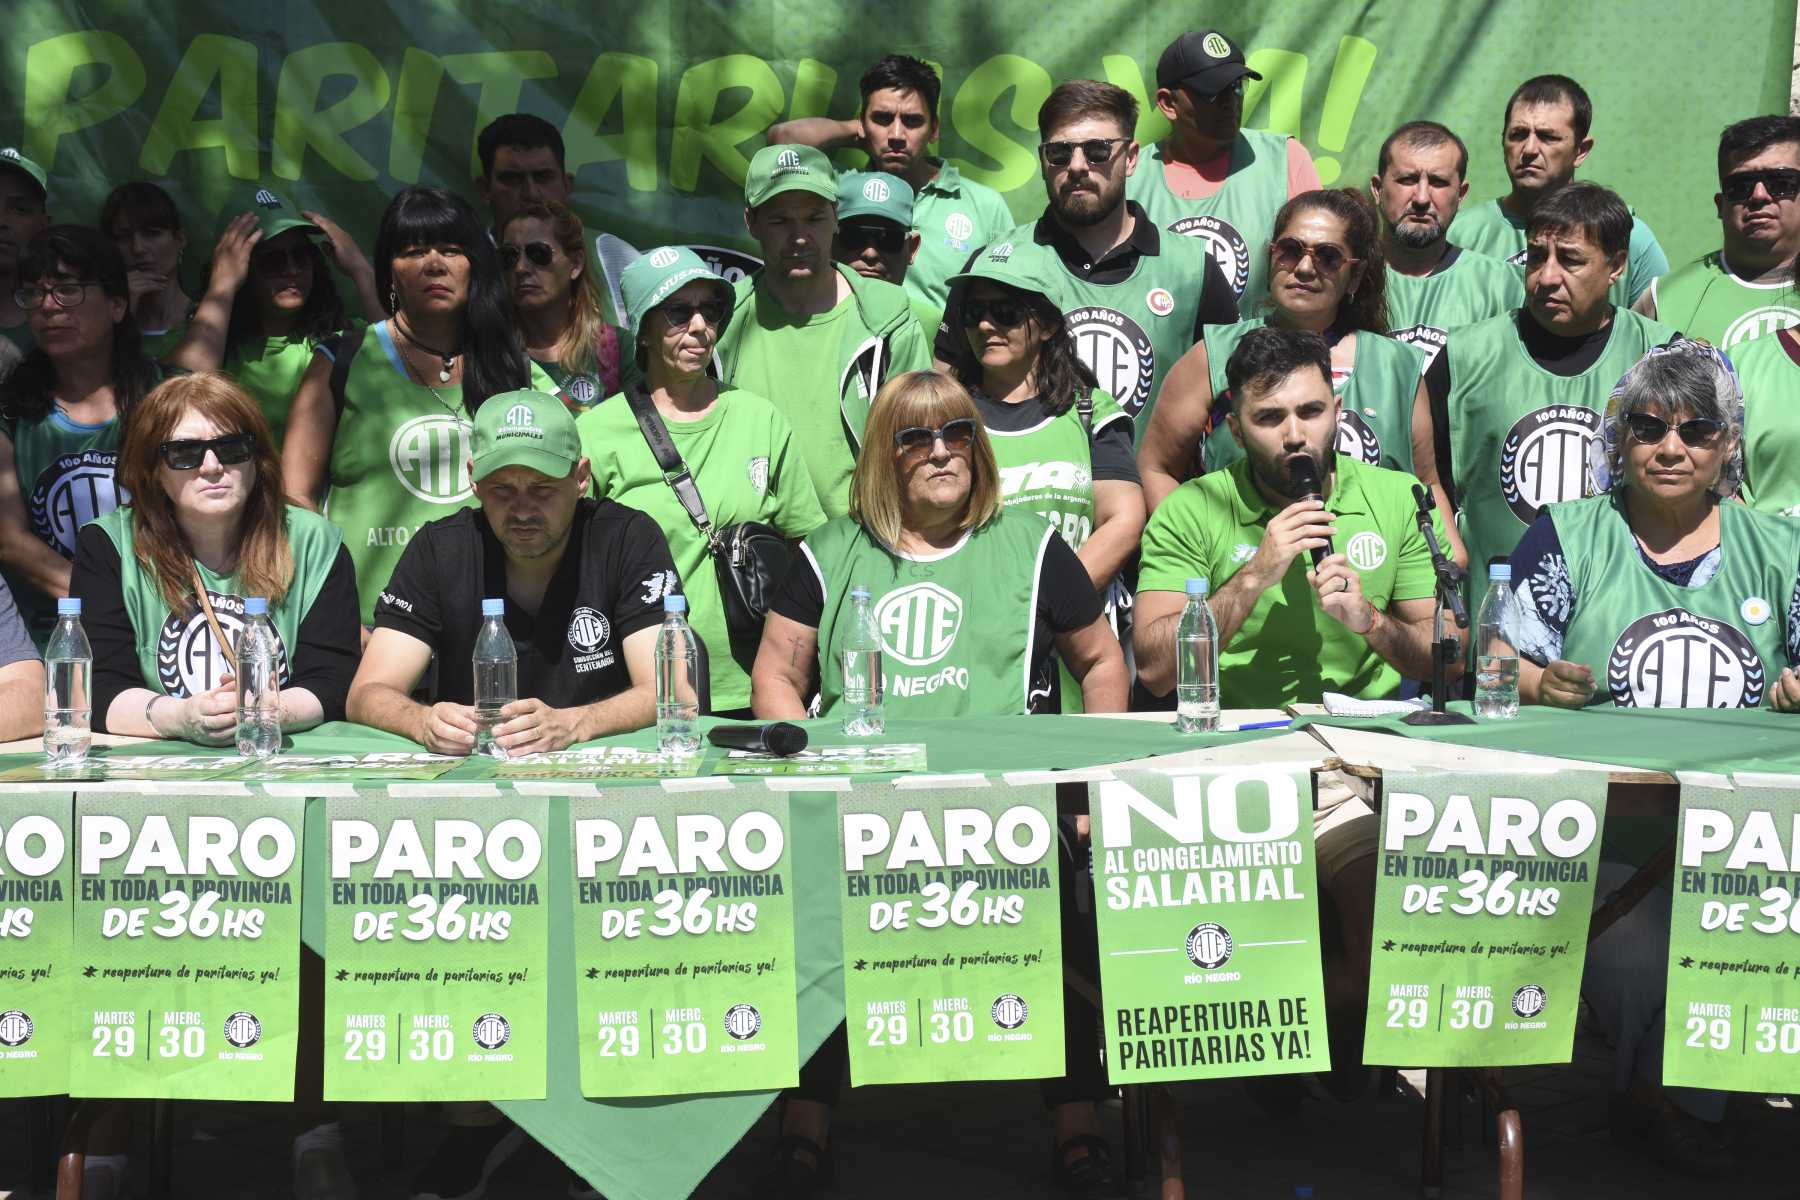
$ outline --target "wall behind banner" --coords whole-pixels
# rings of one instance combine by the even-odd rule
[[[7,35],[0,47],[0,144],[16,143],[51,170],[54,214],[89,221],[109,186],[130,178],[166,179],[181,197],[202,261],[224,198],[256,180],[342,221],[367,244],[389,195],[420,181],[470,189],[476,131],[494,115],[521,109],[543,115],[563,130],[585,220],[642,246],[679,239],[743,245],[740,180],[769,123],[798,115],[853,115],[860,72],[881,52],[904,51],[938,63],[945,79],[941,151],[973,178],[1002,190],[1022,220],[1043,209],[1033,149],[1035,109],[1059,80],[1103,77],[1149,100],[1157,54],[1180,31],[1216,22],[1244,44],[1265,81],[1246,92],[1246,126],[1290,132],[1311,149],[1326,183],[1365,184],[1384,134],[1401,121],[1433,116],[1471,143],[1472,201],[1505,189],[1498,145],[1504,98],[1524,76],[1553,70],[1580,78],[1594,99],[1596,149],[1581,174],[1619,189],[1656,231],[1676,264],[1717,245],[1714,157],[1720,127],[1743,116],[1787,110],[1795,0],[1676,5],[1610,0],[1515,0],[1417,5],[1390,0],[1297,0],[1257,12],[1214,0],[1177,6],[1130,0],[868,3],[863,0],[664,0],[641,5],[427,0],[318,0],[290,5],[189,0],[163,5],[7,0]],[[1159,138],[1167,126],[1146,102],[1139,138]]]

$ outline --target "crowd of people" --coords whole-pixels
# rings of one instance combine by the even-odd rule
[[[470,658],[484,598],[504,597],[520,689],[493,732],[506,754],[554,750],[653,722],[653,644],[666,596],[683,595],[703,649],[706,711],[747,720],[836,715],[857,600],[877,613],[890,717],[941,717],[1173,707],[1176,624],[1192,578],[1208,580],[1227,708],[1398,696],[1430,678],[1437,572],[1414,490],[1432,499],[1431,534],[1469,573],[1472,611],[1503,563],[1525,704],[1800,709],[1800,428],[1780,397],[1800,393],[1800,118],[1755,115],[1725,126],[1717,148],[1719,248],[1675,270],[1624,197],[1575,175],[1594,146],[1591,98],[1563,75],[1525,80],[1496,112],[1509,192],[1466,208],[1469,146],[1442,123],[1413,120],[1387,134],[1366,187],[1326,189],[1298,140],[1241,128],[1245,80],[1261,79],[1229,36],[1183,33],[1158,59],[1154,101],[1172,132],[1140,147],[1134,96],[1094,79],[1061,83],[1037,113],[1042,215],[1020,225],[1001,196],[934,155],[941,84],[924,61],[890,54],[863,76],[858,117],[783,122],[749,163],[742,210],[762,268],[731,285],[682,244],[646,249],[610,278],[579,215],[557,130],[528,113],[499,117],[479,135],[478,207],[452,190],[412,186],[391,197],[368,254],[333,220],[259,186],[228,208],[210,254],[159,183],[124,183],[89,224],[65,211],[45,170],[13,149],[0,160],[0,730],[36,733],[40,648],[61,597],[78,596],[95,653],[94,729],[217,746],[233,731],[232,639],[249,597],[264,597],[280,640],[284,729],[348,719],[457,755],[478,742]],[[1658,1037],[1623,1037],[1615,1133],[1686,1171],[1729,1170],[1716,1099],[1657,1087]],[[1049,1085],[1055,1184],[1068,1195],[1105,1195],[1111,1164],[1093,1103],[1105,1093],[1093,1037],[1074,1029],[1067,1078]],[[829,1115],[844,1069],[842,1033],[807,1067],[756,1195],[806,1196],[832,1179]],[[522,1135],[490,1108],[466,1106],[414,1186],[420,1200],[476,1197]],[[1319,837],[1338,944],[1366,945],[1375,820],[1367,812]],[[749,621],[720,574],[727,532],[749,528],[788,551]],[[322,1120],[296,1141],[296,1188],[303,1196],[353,1196],[334,1123]],[[1352,998],[1332,1011],[1333,1092],[1356,1094],[1362,1013]],[[1079,880],[1083,830],[1070,826],[1063,880]],[[117,1188],[123,1159],[98,1153],[89,1175]],[[828,151],[865,153],[868,170],[839,172]],[[1641,997],[1607,1009],[1643,1029]]]

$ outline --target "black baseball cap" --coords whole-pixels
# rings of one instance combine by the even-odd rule
[[[1159,88],[1185,87],[1204,95],[1216,94],[1243,78],[1261,80],[1264,76],[1246,66],[1243,51],[1237,44],[1217,30],[1205,29],[1182,34],[1167,47],[1158,60],[1155,79]]]

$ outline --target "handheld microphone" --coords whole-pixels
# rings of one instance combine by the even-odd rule
[[[802,752],[808,746],[808,736],[805,728],[789,722],[775,722],[761,725],[719,725],[708,731],[708,739],[711,744],[727,749],[786,757]]]
[[[1290,490],[1297,500],[1322,500],[1321,487],[1316,465],[1309,455],[1301,455],[1289,461]],[[1332,547],[1328,538],[1326,546],[1313,548],[1309,552],[1313,566],[1316,570],[1324,558],[1332,552]]]

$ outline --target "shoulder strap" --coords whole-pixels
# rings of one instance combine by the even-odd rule
[[[625,389],[624,395],[631,410],[666,482],[710,548],[716,543],[716,537],[702,498],[688,468],[647,392],[639,382]]]
[[[235,674],[239,668],[234,648],[225,636],[211,604],[207,590],[197,568],[190,559],[190,576],[199,606],[203,610],[217,644]]]
[[[367,327],[353,325],[338,340],[338,346],[329,379],[330,388],[335,412],[340,419],[346,406],[346,395],[348,378],[354,358],[360,349],[367,332]]]
[[[1075,405],[1076,411],[1087,440],[1091,441],[1093,434],[1093,424],[1094,406],[1092,389],[1079,392]]]

